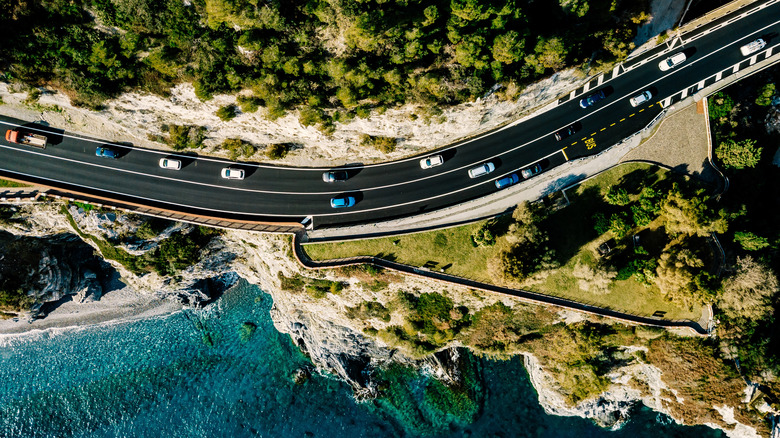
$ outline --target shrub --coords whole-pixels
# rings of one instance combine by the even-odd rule
[[[622,188],[615,186],[611,186],[605,197],[608,203],[612,205],[624,206],[630,203],[630,198],[626,190]]]
[[[216,111],[216,115],[223,121],[227,121],[231,120],[237,116],[237,107],[231,104],[231,105],[224,106],[220,108]]]
[[[627,235],[631,230],[631,226],[627,219],[627,215],[624,213],[618,213],[611,215],[610,220],[609,230],[612,232],[616,239],[621,239]]]
[[[397,143],[397,139],[392,137],[377,136],[373,136],[366,134],[362,134],[360,141],[360,145],[368,147],[373,147],[380,151],[384,153],[390,153],[394,151]]]
[[[201,147],[205,136],[206,128],[201,126],[199,127],[188,125],[169,125],[168,130],[169,136],[167,142],[174,150],[181,150],[189,148],[197,148]],[[164,126],[162,130],[166,130]]]
[[[763,86],[758,92],[758,96],[755,101],[756,105],[763,106],[769,106],[776,91],[776,87],[774,83],[768,83]]]
[[[607,232],[610,228],[610,222],[607,218],[605,214],[601,212],[598,212],[593,215],[594,223],[594,229],[598,235],[602,235]]]
[[[744,250],[750,251],[754,251],[762,249],[770,245],[767,238],[760,237],[751,232],[734,232],[734,241],[740,245]]]
[[[472,236],[472,240],[475,245],[480,246],[493,246],[496,242],[496,238],[491,229],[489,222],[486,222],[473,232]]]
[[[760,159],[762,147],[755,147],[756,141],[749,139],[740,141],[728,140],[721,143],[715,151],[715,155],[722,163],[726,169],[738,169],[751,168],[755,167]]]
[[[253,145],[238,138],[225,139],[220,146],[220,148],[228,151],[228,156],[230,160],[236,160],[240,157],[249,158],[256,154],[257,148]]]
[[[252,113],[257,111],[262,103],[262,100],[258,98],[253,96],[249,96],[239,95],[237,98],[237,102],[240,108],[242,113]]]
[[[281,143],[277,144],[273,144],[269,145],[267,151],[266,149],[266,154],[268,158],[273,160],[280,159],[285,157],[289,151],[291,147],[291,145],[287,143]]]
[[[381,303],[373,301],[365,301],[354,307],[347,307],[347,311],[346,314],[348,318],[353,319],[365,320],[375,318],[388,323],[391,319],[390,311],[384,306]]]

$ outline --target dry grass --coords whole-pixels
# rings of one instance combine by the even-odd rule
[[[766,422],[747,411],[741,401],[745,383],[733,367],[728,365],[716,357],[716,350],[704,340],[689,338],[678,338],[664,337],[652,341],[647,356],[648,362],[662,370],[664,382],[671,388],[677,391],[677,396],[684,399],[684,403],[668,402],[667,406],[675,417],[683,419],[686,424],[710,422],[726,426],[720,414],[712,406],[728,405],[735,408],[735,418],[742,423],[755,426],[761,431],[767,429]]]

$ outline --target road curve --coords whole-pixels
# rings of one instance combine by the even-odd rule
[[[322,174],[328,168],[294,168],[253,163],[233,163],[220,159],[145,149],[110,143],[15,119],[0,116],[0,130],[21,128],[46,134],[51,145],[41,149],[0,141],[0,175],[164,209],[242,220],[300,221],[307,216],[313,216],[318,226],[364,223],[427,212],[496,192],[495,180],[537,164],[545,171],[566,161],[600,152],[642,128],[667,106],[699,89],[777,53],[780,49],[780,0],[769,0],[723,17],[630,60],[559,100],[556,107],[529,119],[446,147],[436,152],[446,158],[443,165],[425,170],[418,165],[420,156],[376,165],[344,164],[350,178],[344,182],[328,184],[322,181]],[[658,62],[671,54],[682,51],[687,55],[686,62],[668,71],[659,71]],[[739,47],[759,37],[769,42],[764,50],[746,57],[740,53]],[[579,108],[579,99],[596,90],[603,90],[607,98],[588,109]],[[471,168],[489,160],[497,169],[489,175],[472,179],[466,172]],[[247,175],[242,182],[220,178],[220,170],[228,166],[243,168]],[[338,196],[354,196],[357,202],[353,208],[331,209],[330,198]],[[157,162],[166,155],[183,161],[183,169],[176,171],[161,169]],[[95,156],[96,147],[108,144],[119,152],[119,159],[111,160]],[[647,90],[654,96],[648,103],[635,107],[629,104],[630,99]],[[557,142],[553,133],[574,124],[576,133]]]

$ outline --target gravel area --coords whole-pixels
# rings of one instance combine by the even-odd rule
[[[650,138],[624,156],[621,162],[636,161],[648,162],[669,168],[676,172],[694,177],[717,186],[720,177],[709,163],[708,154],[709,144],[708,140],[709,134],[702,102],[691,104],[664,118]]]

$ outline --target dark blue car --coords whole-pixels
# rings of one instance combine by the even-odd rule
[[[587,108],[592,106],[601,100],[605,99],[606,96],[603,90],[598,91],[593,93],[585,97],[580,100],[580,106],[583,108]]]
[[[104,147],[97,147],[96,150],[96,156],[101,157],[116,159],[118,158],[118,155],[116,151],[110,148]]]

